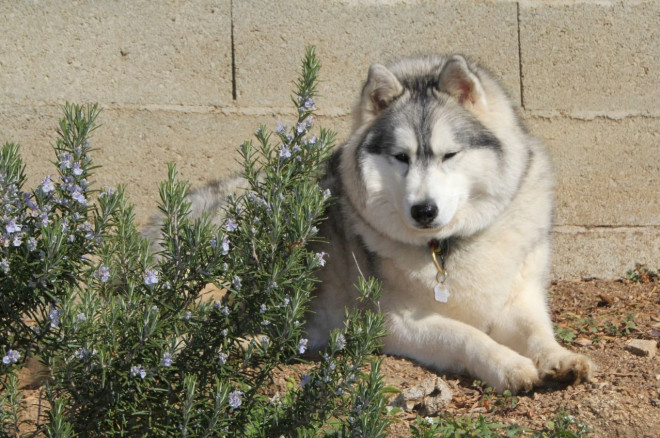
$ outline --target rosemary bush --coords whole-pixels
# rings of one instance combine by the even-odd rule
[[[241,146],[242,166],[249,190],[230,199],[221,226],[215,226],[209,217],[191,219],[187,183],[179,180],[174,165],[169,166],[168,178],[161,186],[162,240],[155,254],[134,224],[134,209],[125,199],[123,186],[98,190],[89,183],[94,168],[89,140],[99,113],[97,105],[65,105],[54,146],[57,176],[46,176],[34,190],[24,191],[24,168],[17,145],[6,143],[0,151],[0,321],[0,428],[6,436],[22,435],[17,373],[28,357],[38,355],[51,371],[44,393],[50,407],[41,427],[30,435],[57,437],[116,436],[257,437],[384,436],[388,422],[378,361],[369,357],[383,335],[383,316],[369,311],[347,311],[345,327],[332,333],[328,347],[320,352],[306,375],[299,376],[279,398],[269,398],[266,390],[276,369],[301,358],[307,347],[303,321],[315,282],[314,271],[325,263],[325,254],[312,252],[306,244],[316,239],[317,227],[329,198],[315,182],[335,140],[332,133],[321,129],[317,138],[311,132],[319,64],[312,49],[307,50],[293,100],[299,116],[289,129],[281,125],[274,133],[261,126],[254,141]],[[377,300],[380,293],[377,283],[366,279],[358,286],[365,299]],[[206,300],[201,292],[210,282],[227,291],[219,301]]]

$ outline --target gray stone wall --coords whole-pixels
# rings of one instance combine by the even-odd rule
[[[138,221],[142,224],[155,209],[158,182],[166,177],[166,162],[176,162],[182,176],[197,186],[236,169],[237,146],[261,124],[272,126],[293,116],[288,99],[305,45],[315,45],[322,63],[318,124],[337,130],[340,141],[348,134],[351,108],[370,64],[420,52],[461,52],[483,62],[503,80],[531,131],[547,142],[557,166],[558,180],[554,276],[558,279],[592,276],[616,279],[637,261],[660,267],[660,1],[528,1],[283,0],[0,0],[0,140],[20,143],[32,186],[47,173],[52,173],[50,147],[63,102],[100,102],[102,126],[93,137],[99,185],[126,183],[131,201],[136,204]]]

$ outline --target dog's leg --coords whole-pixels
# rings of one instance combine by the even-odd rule
[[[513,392],[529,390],[539,379],[538,371],[532,360],[517,353],[511,349],[496,342],[485,333],[467,324],[432,313],[419,316],[403,312],[390,312],[387,316],[387,323],[390,334],[385,340],[385,352],[408,357],[421,363],[442,370],[466,370],[472,375],[485,382],[499,392],[509,389]]]
[[[559,345],[555,338],[548,310],[544,278],[544,271],[549,255],[549,247],[545,243],[537,246],[528,256],[523,265],[519,279],[515,285],[511,300],[498,316],[490,334],[493,339],[532,359],[537,367],[541,378],[562,381],[588,381],[592,377],[595,367],[588,357],[570,351]]]
[[[555,339],[550,320],[546,315],[536,310],[542,303],[531,304],[530,302],[541,300],[520,300],[511,307],[510,311],[502,314],[502,323],[494,327],[491,336],[497,341],[510,347],[526,357],[532,359],[537,368],[542,379],[577,382],[591,380],[595,367],[589,358],[581,354],[572,352],[560,346]],[[542,290],[533,294],[543,294]]]
[[[572,352],[560,346],[555,339],[550,319],[545,312],[535,310],[544,305],[543,300],[531,299],[520,299],[512,305],[508,312],[503,313],[501,324],[494,326],[491,335],[495,340],[510,347],[526,357],[532,359],[537,368],[542,379],[577,382],[591,380],[595,367],[589,358],[581,354]],[[528,296],[544,294],[542,289],[532,292],[529,288],[523,293]]]

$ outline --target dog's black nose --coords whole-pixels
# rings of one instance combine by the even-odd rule
[[[411,207],[411,217],[415,220],[420,224],[424,226],[429,225],[436,217],[438,213],[438,209],[436,205],[432,203],[424,203],[422,204],[416,204]]]

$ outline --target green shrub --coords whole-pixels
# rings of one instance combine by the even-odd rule
[[[193,220],[189,217],[188,184],[179,180],[173,164],[160,190],[163,219],[161,248],[154,255],[134,223],[134,209],[125,199],[123,186],[97,191],[89,182],[94,168],[89,138],[96,125],[98,106],[66,105],[55,145],[57,177],[46,176],[33,191],[23,191],[25,176],[17,145],[5,144],[0,153],[0,194],[3,198],[0,255],[0,345],[1,425],[4,435],[19,436],[20,391],[16,388],[16,373],[28,356],[39,355],[52,372],[44,391],[51,408],[40,434],[56,437],[83,436],[320,436],[383,436],[387,423],[378,361],[369,358],[383,335],[383,316],[369,311],[348,311],[345,327],[332,333],[329,345],[307,372],[277,399],[269,398],[266,390],[276,369],[299,360],[306,349],[304,318],[315,282],[314,271],[324,263],[324,254],[314,254],[306,245],[317,238],[317,227],[328,200],[315,181],[329,154],[335,135],[322,129],[316,138],[310,133],[319,64],[312,49],[308,49],[293,101],[299,117],[290,129],[280,127],[274,133],[261,126],[254,141],[241,145],[243,172],[250,190],[229,200],[224,224],[215,227],[208,217]],[[200,291],[211,282],[228,292],[218,301],[205,300]],[[379,299],[379,286],[369,279],[358,285],[365,299]]]

